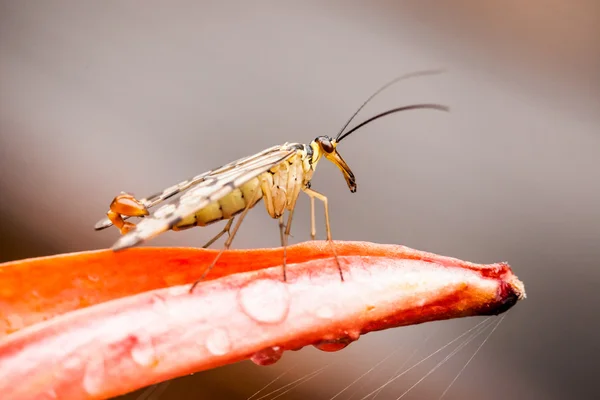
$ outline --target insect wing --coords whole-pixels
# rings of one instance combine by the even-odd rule
[[[157,209],[152,216],[145,218],[138,223],[136,228],[124,235],[114,244],[113,249],[118,250],[134,246],[159,234],[168,230],[184,218],[197,212],[212,202],[219,200],[233,191],[233,190],[294,155],[297,149],[292,146],[284,145],[273,147],[264,151],[219,168],[204,176],[202,180],[176,200]]]
[[[206,177],[212,177],[226,173],[242,166],[250,164],[277,150],[282,150],[288,147],[287,144],[280,146],[274,146],[254,155],[239,159],[213,170],[208,171],[165,189],[161,192],[138,201],[148,209],[157,205],[172,197],[189,189],[205,181]],[[95,223],[94,229],[99,230],[106,229],[114,224],[106,217]],[[123,216],[125,221],[131,217]]]

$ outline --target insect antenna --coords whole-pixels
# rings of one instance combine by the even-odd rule
[[[416,104],[412,105],[404,106],[385,111],[370,118],[356,126],[342,135],[337,137],[335,141],[339,142],[343,139],[362,127],[375,120],[393,113],[410,110],[419,109],[433,109],[443,111],[449,111],[449,107],[443,105],[433,104]]]
[[[392,80],[381,87],[372,94],[352,115],[343,126],[336,136],[336,141],[339,141],[339,139],[342,135],[344,131],[349,125],[356,116],[373,98],[387,88],[400,81],[415,77],[430,75],[434,75],[439,74],[446,71],[442,69],[437,69],[435,70],[426,70],[414,72],[402,75]]]

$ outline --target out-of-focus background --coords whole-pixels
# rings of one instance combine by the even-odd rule
[[[443,67],[448,73],[405,81],[375,99],[359,117],[359,121],[385,109],[416,102],[436,102],[449,105],[453,112],[415,111],[379,120],[343,142],[339,150],[358,177],[359,190],[352,195],[335,167],[321,162],[312,185],[330,198],[333,238],[399,244],[481,263],[508,261],[526,286],[529,299],[515,306],[449,391],[445,399],[588,399],[597,391],[600,255],[600,3],[591,0],[423,1],[332,2],[114,1],[0,1],[0,261],[107,247],[119,236],[115,230],[92,231],[114,195],[124,189],[142,197],[196,174],[275,144],[291,141],[308,142],[318,135],[333,135],[361,102],[383,83],[405,72]],[[249,361],[172,381],[160,398],[246,399],[282,372],[292,369],[263,394],[331,363],[319,376],[283,395],[282,399],[328,399],[397,349],[382,365],[337,397],[358,399],[381,384],[406,361],[410,365],[480,321],[467,319],[371,333],[339,353],[323,353],[312,348],[288,354],[275,366],[257,367]],[[425,379],[404,398],[421,399],[438,398],[478,346],[479,339]],[[260,205],[248,217],[234,243],[236,247],[278,246],[278,228]],[[379,393],[378,399],[396,399],[440,361],[439,356],[402,377]],[[202,245],[219,227],[161,235],[152,245]],[[308,200],[302,198],[295,213],[294,241],[309,240]]]

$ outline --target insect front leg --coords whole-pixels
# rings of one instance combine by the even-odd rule
[[[114,226],[120,229],[121,234],[125,234],[137,226],[130,222],[126,222],[123,217],[142,217],[150,214],[149,213],[145,205],[143,204],[133,196],[127,193],[122,193],[115,197],[111,203],[109,213],[108,211],[107,216]]]
[[[335,245],[333,244],[330,226],[328,200],[326,196],[312,189],[306,187],[302,190],[311,198],[311,235],[313,238],[316,236],[316,232],[314,220],[314,200],[315,198],[323,202],[325,211],[326,232],[327,236],[327,240],[331,247],[336,261],[340,276],[341,280],[344,281],[342,269],[335,249]]]
[[[314,200],[315,198],[323,202],[325,211],[325,217],[327,240],[330,241],[332,240],[329,218],[328,200],[326,196],[309,188],[303,188],[304,192],[311,198],[311,235],[314,241],[316,234],[314,211]]]

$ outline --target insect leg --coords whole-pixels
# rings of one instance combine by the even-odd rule
[[[314,189],[305,188],[304,191],[311,199],[311,206],[313,219],[314,221],[314,200],[315,198],[323,202],[325,211],[325,216],[326,228],[327,240],[331,241],[332,239],[330,226],[329,217],[328,201],[327,197],[320,193],[313,190]],[[316,236],[316,228],[314,231]],[[312,236],[312,231],[311,234]]]
[[[311,233],[315,232],[314,229],[314,198],[315,198],[323,202],[325,211],[325,216],[327,239],[328,243],[330,244],[334,254],[338,268],[341,280],[344,281],[342,269],[332,239],[330,226],[328,200],[326,196],[309,188],[304,188],[303,190],[311,199],[311,205],[313,221],[312,226],[313,231]]]
[[[224,228],[215,236],[204,245],[203,248],[207,248],[209,247],[222,236],[226,233],[230,234],[230,229],[235,217],[231,217],[228,221]]]
[[[300,185],[295,185],[292,196],[292,201],[288,208],[288,215],[287,222],[285,226],[283,224],[283,216],[279,216],[279,226],[280,230],[281,244],[283,248],[283,276],[284,282],[287,281],[286,271],[287,251],[288,239],[289,239],[294,212],[300,189]]]
[[[287,281],[286,270],[286,258],[287,254],[286,250],[287,244],[287,236],[284,230],[283,216],[282,216],[280,217],[279,218],[279,224],[280,234],[281,244],[283,248],[283,278],[284,282]]]
[[[310,196],[311,212],[311,239],[314,240],[316,239],[316,232],[315,213],[315,200],[313,196]]]
[[[289,212],[287,222],[285,228],[285,235],[289,237],[290,236],[292,235],[290,234],[291,228],[291,223],[293,215],[295,208],[292,208]]]
[[[217,255],[211,264],[203,273],[199,279],[193,283],[190,289],[190,294],[198,283],[203,280],[206,276],[212,269],[225,250],[229,249],[238,230],[246,215],[253,204],[253,202],[249,201],[240,216],[235,226],[230,230],[228,239],[225,242],[223,247]],[[257,190],[261,190],[257,187],[254,192],[256,197]]]

